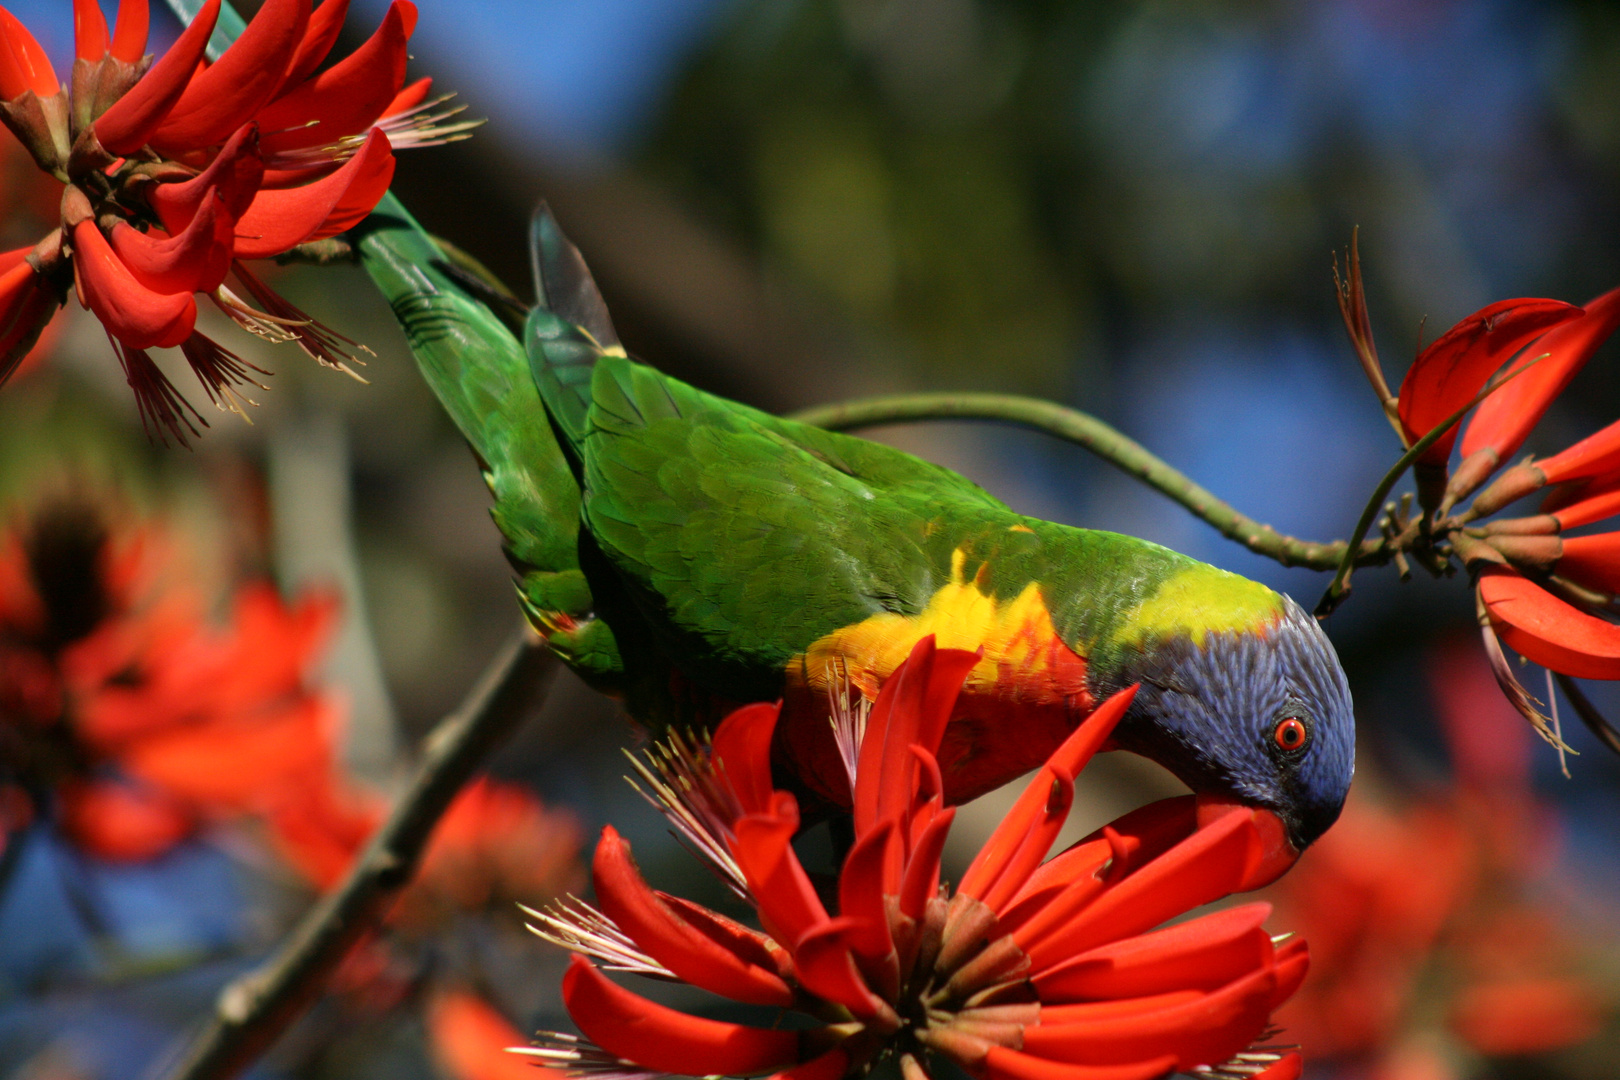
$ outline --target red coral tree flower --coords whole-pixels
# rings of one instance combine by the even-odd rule
[[[1200,807],[1193,796],[1168,800],[1132,812],[1050,860],[1045,858],[1071,807],[1075,777],[1121,719],[1135,690],[1118,693],[1076,729],[1040,770],[953,891],[941,883],[941,854],[955,811],[944,806],[936,754],[952,706],[978,654],[937,648],[929,636],[885,684],[875,702],[835,721],[851,777],[855,839],[837,879],[835,913],[818,893],[790,844],[801,823],[795,798],[771,787],[770,743],[779,708],[754,704],[730,715],[704,746],[677,737],[655,749],[642,775],[683,837],[758,914],[763,934],[645,883],[622,836],[605,827],[592,864],[597,907],[573,899],[534,913],[537,933],[576,952],[563,984],[564,1001],[584,1040],[544,1032],[528,1054],[573,1073],[624,1077],[774,1074],[812,1080],[859,1076],[881,1059],[896,1059],[907,1080],[924,1080],[935,1061],[946,1061],[986,1080],[1147,1080],[1184,1069],[1210,1076],[1297,1076],[1299,1056],[1252,1044],[1266,1035],[1272,1011],[1295,991],[1309,963],[1303,941],[1278,945],[1261,927],[1270,907],[1255,903],[1154,930],[1190,909],[1275,877],[1268,816],[1228,804]],[[742,1003],[804,1013],[808,1027],[762,1027],[691,1016],[646,999],[607,978],[604,968],[684,982]]]
[[[1503,470],[1556,399],[1620,325],[1620,289],[1611,290],[1578,307],[1555,300],[1528,298],[1498,301],[1465,318],[1420,353],[1402,383],[1398,397],[1389,392],[1373,346],[1356,251],[1352,244],[1347,278],[1339,282],[1341,308],[1352,345],[1406,447],[1485,394],[1461,432],[1459,465],[1447,468],[1459,428],[1448,429],[1415,463],[1418,492],[1432,534],[1445,537],[1475,578],[1477,611],[1487,653],[1503,692],[1544,738],[1565,751],[1556,715],[1545,715],[1514,673],[1501,648],[1503,643],[1549,670],[1548,705],[1554,677],[1583,721],[1610,747],[1620,752],[1620,733],[1598,714],[1573,678],[1620,679],[1620,537],[1618,532],[1570,537],[1567,532],[1620,515],[1620,420],[1552,456],[1530,459]],[[1518,517],[1495,517],[1511,503],[1545,490],[1540,512]],[[1452,510],[1472,495],[1472,503],[1454,515]]]
[[[4,792],[12,829],[43,813],[77,846],[104,859],[141,860],[157,856],[209,821],[269,811],[333,766],[336,706],[307,685],[306,676],[326,640],[336,606],[330,597],[310,596],[289,607],[266,583],[239,589],[224,627],[211,625],[200,597],[180,583],[175,554],[152,529],[110,530],[102,514],[79,503],[50,505],[28,525],[0,538],[0,790]]]
[[[71,289],[106,329],[149,430],[185,441],[205,422],[154,363],[148,349],[177,346],[216,407],[241,413],[242,388],[263,371],[196,330],[196,293],[205,295],[238,324],[264,339],[295,342],[320,362],[348,371],[353,342],[320,325],[270,290],[242,264],[340,234],[362,220],[385,193],[394,171],[394,146],[433,144],[462,136],[470,124],[452,123],[427,100],[428,80],[404,87],[406,48],[417,14],[409,0],[395,0],[374,35],[355,52],[317,74],[342,27],[348,0],[328,0],[312,13],[310,0],[266,0],[238,40],[210,64],[203,54],[219,14],[220,0],[210,0],[162,58],[145,57],[149,0],[121,0],[115,28],[110,33],[96,0],[74,0],[76,54],[68,82],[62,85],[39,43],[15,17],[0,7],[0,117],[30,151],[39,167],[63,183],[59,226],[32,247],[0,253],[0,383],[12,373]],[[247,298],[225,285],[232,272]]]
[[[1457,550],[1476,575],[1476,604],[1487,651],[1503,691],[1546,738],[1563,748],[1556,718],[1543,715],[1502,654],[1501,643],[1545,667],[1562,686],[1578,714],[1598,736],[1620,751],[1620,737],[1592,706],[1573,678],[1620,679],[1620,626],[1613,621],[1616,594],[1620,594],[1620,532],[1568,537],[1567,532],[1620,514],[1620,426],[1618,422],[1552,456],[1529,459],[1506,470],[1479,493],[1457,520],[1467,527]],[[1525,353],[1540,356],[1536,364],[1484,400],[1462,434],[1462,461],[1447,490],[1452,503],[1478,489],[1522,445],[1546,410],[1620,323],[1619,288],[1601,296],[1530,344]],[[1487,520],[1511,503],[1554,485],[1537,514]]]

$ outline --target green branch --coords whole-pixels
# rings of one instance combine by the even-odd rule
[[[975,419],[1011,424],[1039,431],[1080,446],[1129,475],[1169,497],[1228,538],[1284,565],[1331,571],[1339,566],[1349,548],[1343,541],[1324,543],[1290,537],[1241,513],[1119,431],[1088,414],[1054,403],[1012,395],[985,393],[892,395],[816,407],[793,414],[793,419],[832,430],[847,430],[889,424],[951,419]],[[1387,563],[1393,552],[1382,538],[1361,543],[1354,561],[1357,566]]]
[[[1410,447],[1387,473],[1367,502],[1352,535],[1351,544],[1358,544],[1370,529],[1385,499],[1404,473],[1435,443],[1458,424],[1468,412],[1487,397],[1548,355],[1542,354],[1507,373],[1489,381],[1468,401],[1436,425]],[[1349,593],[1351,572],[1360,561],[1341,556],[1333,579],[1313,612],[1320,618],[1330,614]],[[1423,528],[1429,528],[1426,518]]]

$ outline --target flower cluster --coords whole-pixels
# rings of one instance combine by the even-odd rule
[[[941,854],[955,811],[944,806],[935,752],[975,653],[936,648],[929,636],[884,685],[875,702],[834,720],[850,780],[855,836],[836,883],[834,915],[790,844],[801,823],[794,796],[771,787],[769,752],[778,709],[756,704],[732,714],[701,744],[677,737],[655,749],[641,774],[682,836],[758,914],[763,934],[646,884],[622,836],[605,827],[592,864],[597,907],[573,899],[534,913],[537,933],[576,952],[562,986],[565,1002],[584,1039],[543,1032],[530,1054],[574,1074],[625,1077],[767,1073],[816,1080],[861,1076],[878,1061],[893,1060],[909,1080],[925,1080],[935,1059],[996,1080],[1148,1080],[1182,1069],[1213,1077],[1297,1077],[1300,1057],[1254,1042],[1267,1036],[1272,1011],[1298,988],[1308,963],[1302,940],[1280,945],[1261,928],[1270,907],[1256,903],[1153,929],[1199,905],[1275,877],[1275,818],[1228,804],[1200,804],[1191,796],[1144,806],[1051,859],[1045,858],[1071,807],[1075,777],[1123,716],[1134,691],[1114,695],[1073,732],[1032,781],[953,891],[941,883]],[[603,969],[681,981],[739,1002],[805,1014],[806,1026],[760,1026],[694,1017],[653,1002],[609,980]]]
[[[334,698],[311,687],[308,675],[333,627],[337,606],[330,596],[310,595],[289,607],[266,582],[238,589],[223,627],[210,625],[193,567],[156,527],[108,512],[82,498],[49,503],[0,538],[0,843],[43,820],[87,854],[128,864],[156,859],[210,823],[241,825],[304,881],[322,891],[336,885],[388,813],[383,797],[356,784],[342,768],[335,747],[341,709]],[[544,805],[524,787],[481,778],[461,791],[436,826],[416,874],[384,925],[350,953],[331,984],[351,1017],[383,1017],[420,998],[435,1052],[454,1065],[471,1057],[515,1066],[495,1008],[457,980],[480,981],[421,946],[464,928],[473,937],[489,933],[490,912],[509,913],[514,900],[561,896],[582,884],[581,829],[571,814]],[[489,1080],[483,1072],[452,1072],[460,1080]]]
[[[1388,391],[1370,336],[1358,265],[1352,251],[1349,280],[1341,283],[1340,300],[1353,344],[1403,441],[1408,447],[1477,400],[1479,405],[1465,425],[1450,427],[1419,456],[1415,468],[1423,519],[1405,520],[1405,512],[1383,519],[1387,539],[1406,531],[1444,538],[1474,576],[1478,617],[1498,684],[1544,738],[1565,749],[1554,717],[1545,716],[1515,676],[1501,650],[1501,642],[1553,672],[1582,719],[1611,747],[1620,751],[1620,736],[1593,708],[1572,678],[1620,679],[1620,627],[1613,620],[1620,594],[1620,532],[1569,537],[1566,532],[1620,515],[1620,421],[1553,455],[1501,468],[1518,452],[1546,411],[1620,324],[1620,288],[1578,307],[1556,300],[1528,298],[1498,301],[1465,318],[1420,353],[1395,396]],[[1538,512],[1516,517],[1492,516],[1522,498],[1546,491]],[[1447,469],[1452,450],[1460,440],[1460,460],[1455,470]]]
[[[82,502],[49,503],[29,521],[0,537],[0,780],[6,832],[14,832],[44,813],[78,846],[105,859],[140,860],[157,855],[191,834],[199,825],[248,812],[267,812],[302,796],[309,779],[330,767],[336,712],[330,699],[308,688],[305,677],[331,627],[335,606],[331,598],[311,595],[289,607],[268,584],[251,584],[237,591],[225,627],[209,625],[204,599],[182,581],[183,563],[155,528],[109,528],[109,518]]]
[[[241,412],[241,388],[263,371],[196,330],[200,293],[244,329],[270,341],[294,341],[321,362],[346,370],[351,341],[316,323],[270,290],[242,264],[338,234],[362,220],[385,194],[394,170],[393,147],[454,139],[469,125],[447,123],[428,98],[428,79],[405,87],[406,46],[417,17],[410,0],[395,0],[374,35],[353,54],[317,73],[342,28],[348,0],[328,0],[312,13],[310,0],[267,0],[236,42],[211,64],[203,56],[220,11],[220,0],[210,0],[162,58],[147,57],[148,0],[123,0],[111,32],[95,0],[74,0],[76,54],[64,85],[38,42],[14,16],[0,7],[0,117],[28,149],[38,166],[63,184],[59,225],[32,247],[0,253],[0,383],[10,374],[72,290],[105,327],[149,429],[184,440],[205,422],[154,363],[148,349],[177,346],[216,406]],[[225,285],[232,273],[247,297]]]

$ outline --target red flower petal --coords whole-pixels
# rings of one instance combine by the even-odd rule
[[[0,263],[11,262],[0,274],[0,385],[4,384],[34,347],[58,307],[54,292],[42,286],[40,279],[23,257],[33,249],[23,248],[0,256]]]
[[[1273,994],[1270,1008],[1274,1010],[1279,1007],[1298,990],[1309,970],[1310,960],[1306,939],[1294,938],[1277,948],[1275,955],[1275,970],[1277,977],[1277,984]]]
[[[799,1056],[799,1033],[790,1031],[762,1029],[690,1016],[655,1003],[614,984],[583,958],[575,955],[563,980],[562,993],[568,1012],[585,1037],[609,1053],[654,1071],[697,1076],[713,1074],[743,1075],[773,1071],[796,1062]]]
[[[812,929],[795,943],[793,953],[799,981],[812,994],[845,1007],[858,1017],[869,1018],[882,1010],[882,1003],[866,986],[854,962],[847,934],[853,927],[854,920],[840,916]]]
[[[888,678],[875,701],[867,722],[867,732],[883,732],[883,738],[864,738],[858,756],[854,814],[857,835],[863,834],[885,818],[902,815],[910,808],[915,787],[916,761],[909,749],[914,743],[932,754],[936,752],[963,682],[979,658],[977,654],[961,650],[936,648],[934,635],[927,635],[914,646],[907,659]]]
[[[385,134],[374,130],[358,153],[334,173],[303,187],[280,190],[261,190],[236,225],[236,254],[239,259],[264,258],[279,254],[301,243],[333,235],[357,224],[386,192],[394,170],[394,160]]]
[[[1562,530],[1572,529],[1620,514],[1620,487],[1584,496],[1557,509],[1553,514]]]
[[[827,913],[791,847],[791,839],[798,830],[799,818],[796,802],[789,793],[779,792],[773,796],[773,813],[747,815],[736,823],[733,853],[757,904],[762,923],[772,936],[785,943],[795,942],[813,928],[828,921]]]
[[[432,995],[426,1011],[426,1024],[434,1056],[452,1080],[535,1080],[535,1068],[524,1057],[507,1052],[507,1047],[526,1046],[528,1041],[504,1017],[479,996],[462,991],[449,991]]]
[[[849,1052],[840,1048],[835,1048],[803,1064],[773,1075],[769,1080],[841,1080],[847,1071],[850,1060]]]
[[[1523,656],[1550,669],[1579,678],[1620,679],[1620,627],[1580,611],[1514,571],[1495,567],[1484,570],[1479,579],[1479,591],[1496,630],[1503,641]]]
[[[1113,695],[1071,733],[1026,788],[965,873],[958,892],[979,898],[998,912],[1021,889],[1046,856],[1068,816],[1073,790],[1073,779],[1109,737],[1134,698],[1135,686]],[[1061,790],[1062,798],[1054,801]]]
[[[196,319],[196,305],[190,293],[161,294],[148,289],[139,283],[113,251],[92,220],[88,218],[73,229],[75,277],[81,300],[114,336],[131,349],[178,346],[191,334]]]
[[[142,232],[120,221],[115,225],[109,240],[112,249],[137,281],[157,293],[211,292],[224,282],[233,258],[234,221],[217,196],[207,201],[185,230],[173,236]]]
[[[75,56],[90,63],[99,62],[108,53],[109,41],[107,23],[97,0],[74,0]]]
[[[1015,903],[1049,886],[1066,884],[1092,874],[1108,859],[1127,854],[1132,866],[1158,855],[1192,833],[1197,824],[1197,805],[1195,796],[1181,796],[1155,802],[1131,812],[1049,860],[1036,871]]]
[[[760,703],[743,707],[729,714],[714,731],[711,743],[714,757],[729,780],[745,814],[770,812],[773,789],[770,770],[770,746],[779,712],[778,705]]]
[[[334,706],[323,698],[305,697],[272,713],[236,718],[236,722],[184,725],[164,733],[149,735],[124,752],[122,763],[132,775],[195,803],[222,811],[261,809],[287,793],[298,790],[329,767],[336,724]]]
[[[1255,840],[1253,819],[1236,813],[1225,815],[1120,880],[1077,915],[1059,921],[1038,915],[1014,934],[1037,970],[1099,944],[1148,930],[1174,916],[1235,891],[1247,871],[1249,852]]]
[[[938,893],[942,851],[956,810],[952,808],[942,812],[929,823],[916,844],[908,859],[899,897],[899,911],[914,920],[921,920],[927,900]]]
[[[176,157],[223,141],[264,106],[281,84],[309,22],[310,0],[266,0],[238,39],[212,65],[196,74],[149,141],[167,156]]]
[[[1620,533],[1613,532],[1563,539],[1562,555],[1554,568],[1558,574],[1584,585],[1610,593],[1620,593]]]
[[[1224,1061],[1246,1048],[1268,1023],[1277,976],[1272,970],[1262,968],[1210,994],[1160,995],[1166,1003],[1140,1012],[1124,1013],[1125,1002],[1042,1007],[1040,1025],[1025,1029],[1024,1053],[1073,1064],[1102,1065],[1140,1061],[1154,1054],[1173,1053],[1181,1070]],[[1149,1005],[1156,999],[1138,999]]]
[[[405,86],[394,98],[384,110],[382,114],[384,118],[396,115],[420,105],[431,91],[432,81],[431,77],[425,77]]]
[[[695,930],[707,936],[723,948],[749,963],[767,970],[775,970],[780,974],[792,966],[785,951],[769,937],[726,917],[685,899],[657,890],[657,897]]]
[[[149,31],[149,0],[120,0],[112,41],[109,51],[116,58],[132,64],[139,62],[144,55]],[[207,11],[200,11],[194,22],[203,18]]]
[[[1088,1066],[1057,1062],[1000,1046],[993,1046],[987,1054],[982,1067],[989,1080],[1159,1080],[1176,1067],[1176,1060],[1172,1055],[1122,1065]]]
[[[133,154],[148,142],[186,88],[203,55],[219,13],[220,0],[208,0],[174,44],[125,95],[112,104],[93,124],[95,135],[105,150],[117,156]],[[125,9],[121,7],[114,43],[114,55],[123,58],[118,51],[125,34]],[[145,0],[135,0],[144,13]],[[144,48],[145,29],[143,24],[140,36]]]
[[[889,957],[894,951],[884,898],[885,894],[898,896],[900,856],[893,819],[879,823],[877,828],[858,838],[845,860],[839,878],[839,911],[854,923],[847,935],[853,949],[861,956],[875,962]]]
[[[1255,903],[1232,908],[1160,930],[1107,944],[1033,975],[1031,979],[1043,1003],[1147,996],[1184,988],[1210,991],[1268,963],[1274,950],[1271,941],[1262,924],[1272,910],[1268,903]]]
[[[1228,797],[1206,793],[1197,796],[1198,822],[1200,828],[1207,827],[1223,814],[1242,814],[1248,819],[1250,827],[1250,842],[1243,870],[1232,892],[1248,892],[1272,883],[1293,867],[1300,855],[1289,840],[1286,825],[1275,812],[1245,804]]]
[[[754,965],[690,926],[648,887],[634,864],[628,843],[610,826],[604,828],[593,862],[593,878],[600,908],[643,951],[686,982],[734,1000],[763,1005],[789,1006],[795,994],[776,973]]]
[[[59,789],[61,826],[79,847],[102,858],[119,861],[143,861],[161,855],[190,834],[196,823],[181,804],[161,792],[109,780],[70,784]]]
[[[361,850],[385,818],[388,808],[383,800],[368,793],[327,782],[315,782],[297,797],[279,801],[266,813],[276,852],[320,891],[335,887],[346,875],[357,852]]]
[[[327,56],[340,34],[347,12],[349,0],[326,0],[314,9],[309,18],[304,35],[288,67],[287,71],[273,100],[288,89],[307,79]]]
[[[1503,363],[1551,327],[1581,316],[1581,309],[1557,300],[1527,298],[1498,301],[1463,319],[1423,351],[1407,373],[1399,392],[1399,415],[1410,442],[1418,439],[1472,398]],[[1443,464],[1449,457],[1458,430],[1454,429],[1436,441],[1422,457],[1425,462]]]
[[[265,171],[257,150],[257,128],[246,124],[234,134],[203,172],[185,182],[154,184],[147,193],[147,200],[171,234],[178,234],[187,228],[200,207],[211,194],[217,194],[231,218],[238,218],[245,213],[257,194]]]
[[[1620,466],[1620,421],[1616,421],[1555,455],[1535,462],[1535,466],[1546,476],[1548,483],[1559,483],[1596,476]]]
[[[1465,458],[1482,449],[1494,450],[1498,463],[1514,455],[1549,406],[1590,359],[1597,349],[1620,325],[1620,288],[1590,300],[1580,316],[1549,331],[1536,343],[1535,354],[1550,354],[1510,383],[1481,402],[1463,437],[1461,452]]]
[[[12,13],[0,6],[0,92],[8,101],[31,89],[40,98],[50,97],[58,91],[60,84],[46,54],[36,39]]]
[[[268,154],[335,143],[345,137],[362,132],[380,117],[403,85],[409,36],[416,19],[415,7],[407,0],[394,0],[378,29],[367,42],[343,60],[269,104],[256,117],[264,134],[264,150]]]

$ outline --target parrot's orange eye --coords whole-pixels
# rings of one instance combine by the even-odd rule
[[[1279,722],[1274,732],[1274,740],[1277,747],[1285,751],[1297,751],[1304,747],[1308,738],[1307,728],[1299,718],[1289,717]]]

